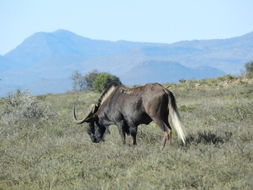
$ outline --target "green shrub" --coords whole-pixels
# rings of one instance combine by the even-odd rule
[[[94,91],[101,92],[109,86],[112,82],[116,82],[120,84],[121,84],[121,82],[119,78],[115,76],[108,73],[102,72],[102,73],[95,70],[93,71],[88,73],[84,75],[77,71],[74,72],[71,77],[72,81],[73,90],[76,91],[78,91],[85,90],[85,89]]]
[[[112,82],[116,82],[120,84],[121,84],[120,79],[117,77],[113,75],[106,73],[100,73],[96,78],[94,82],[94,90],[98,92],[102,92],[105,89],[109,87],[109,86]]]
[[[99,74],[100,73],[96,70],[93,71],[88,73],[84,76],[84,77],[86,84],[86,88],[89,90],[93,90],[94,88],[94,82],[96,78]]]
[[[217,78],[219,81],[223,81],[232,80],[236,79],[236,77],[230,74],[226,74],[228,75],[221,76]]]
[[[181,83],[185,83],[187,81],[184,79],[180,79],[179,82]]]
[[[245,66],[246,72],[246,76],[250,78],[253,78],[253,61],[246,63]]]

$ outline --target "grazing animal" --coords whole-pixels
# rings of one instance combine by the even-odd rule
[[[104,135],[109,125],[115,125],[117,126],[124,145],[126,142],[126,134],[132,136],[133,141],[133,145],[137,145],[136,137],[139,124],[149,124],[152,120],[160,127],[164,134],[162,142],[162,149],[163,149],[167,141],[171,139],[172,130],[167,117],[170,115],[174,128],[175,128],[180,139],[185,143],[185,134],[184,129],[181,124],[175,98],[172,92],[171,92],[158,83],[152,83],[134,88],[126,88],[120,85],[114,84],[104,91],[99,99],[97,104],[93,106],[87,117],[81,120],[77,120],[75,106],[73,110],[73,116],[76,123],[81,124],[85,122],[89,124],[88,133],[93,143],[97,143],[104,139]]]

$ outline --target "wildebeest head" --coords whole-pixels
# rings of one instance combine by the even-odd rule
[[[103,139],[106,129],[106,127],[102,125],[100,125],[98,121],[91,121],[90,123],[89,121],[89,126],[87,131],[90,137],[92,142],[96,143],[100,143],[98,142],[103,141]]]
[[[74,119],[77,124],[81,124],[86,122],[88,125],[87,131],[90,137],[92,142],[97,143],[98,143],[103,140],[104,135],[106,130],[106,128],[104,125],[100,124],[98,116],[96,114],[97,111],[99,106],[97,105],[93,105],[91,106],[91,110],[89,113],[85,118],[81,120],[77,120],[75,111],[75,107],[74,106],[73,113]]]
[[[101,107],[116,90],[119,85],[118,83],[112,83],[102,94],[97,103],[97,104],[91,106],[89,110],[90,110],[88,116],[81,120],[77,120],[75,112],[75,108],[74,106],[73,113],[74,119],[77,124],[81,124],[85,122],[88,123],[88,134],[89,134],[92,141],[92,142],[97,143],[103,140],[104,135],[107,128],[106,127],[101,120],[103,119],[99,119],[98,114],[99,110]]]

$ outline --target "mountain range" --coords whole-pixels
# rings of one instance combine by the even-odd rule
[[[117,75],[126,85],[143,84],[149,82],[176,82],[181,79],[198,79],[216,77],[227,73],[236,74],[241,72],[246,62],[253,60],[253,32],[237,37],[226,39],[183,41],[171,44],[161,43],[150,43],[123,41],[115,41],[97,40],[86,38],[66,30],[56,30],[58,31],[48,33],[44,32],[39,32],[32,35],[26,39],[18,46],[6,54],[0,57],[0,95],[3,96],[16,89],[28,89],[34,94],[55,93],[64,92],[71,89],[71,82],[70,77],[73,71],[77,70],[84,74],[95,69]]]

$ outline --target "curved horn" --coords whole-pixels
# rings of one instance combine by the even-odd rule
[[[93,113],[94,115],[95,105],[94,104],[90,106],[92,108],[88,110],[91,110],[87,116],[80,120],[78,120],[76,116],[75,106],[74,104],[73,111],[73,118],[75,122],[75,123],[79,124],[83,124],[85,122],[89,122],[92,117]]]

